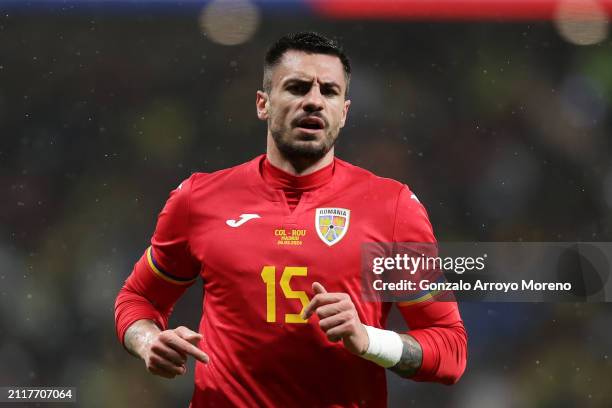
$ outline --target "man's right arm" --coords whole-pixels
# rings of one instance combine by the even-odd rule
[[[126,330],[124,338],[124,345],[129,352],[143,360],[149,372],[167,378],[173,378],[177,375],[183,375],[186,371],[186,361],[189,354],[202,363],[208,363],[209,357],[196,346],[202,338],[200,334],[182,326],[175,329],[161,331],[153,321],[144,319],[135,322]]]
[[[208,357],[196,346],[203,336],[184,327],[168,330],[168,321],[174,305],[194,279],[181,281],[164,275],[165,271],[154,260],[153,250],[151,246],[135,265],[133,271],[118,294],[115,304],[115,320],[118,339],[130,353],[142,359],[150,372],[167,378],[171,378],[185,373],[186,369],[185,363],[188,355],[192,355],[201,362],[208,363]]]
[[[159,216],[155,231],[151,240],[151,245],[136,263],[132,272],[119,292],[115,304],[115,321],[118,339],[130,353],[143,359],[151,372],[164,376],[180,374],[187,355],[193,355],[204,363],[207,359],[204,353],[195,346],[201,338],[199,334],[186,328],[168,329],[168,320],[175,303],[188,287],[196,281],[199,275],[201,264],[191,254],[189,239],[189,199],[194,176],[192,176],[171,193],[169,198]]]

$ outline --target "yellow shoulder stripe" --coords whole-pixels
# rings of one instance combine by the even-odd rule
[[[398,302],[398,306],[400,307],[404,306],[408,306],[423,302],[432,298],[440,292],[441,291],[433,291],[425,294],[415,299],[407,301]]]
[[[159,277],[168,282],[179,285],[189,285],[197,280],[198,275],[191,279],[182,279],[174,277],[163,271],[157,266],[153,258],[152,253],[152,248],[150,245],[146,252],[148,264],[153,272]]]

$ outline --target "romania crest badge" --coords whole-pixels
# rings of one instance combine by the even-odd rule
[[[345,236],[349,226],[350,214],[350,210],[341,208],[317,208],[316,211],[315,218],[316,230],[318,235],[325,244],[331,246],[337,243]]]

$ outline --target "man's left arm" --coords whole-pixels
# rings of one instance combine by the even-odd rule
[[[316,313],[319,318],[319,327],[325,332],[328,339],[333,342],[343,341],[345,348],[352,353],[376,363],[404,377],[419,381],[439,382],[446,384],[452,384],[458,381],[465,369],[467,357],[467,340],[466,333],[455,302],[428,301],[421,304],[407,306],[399,304],[400,311],[412,329],[408,333],[402,334],[362,324],[355,307],[349,295],[345,293],[328,293],[320,283],[316,282],[312,286],[315,294],[303,312],[303,317],[307,319]]]
[[[399,335],[402,341],[402,352],[399,362],[390,369],[403,377],[410,378],[416,381],[440,382],[446,384],[452,384],[457,382],[464,372],[467,361],[467,335],[456,301],[448,301],[431,300],[418,304],[397,304],[399,309],[410,329],[407,333]]]
[[[450,384],[457,382],[465,370],[467,358],[467,334],[456,303],[451,293],[442,293],[435,296],[428,294],[413,300],[396,303],[410,330],[406,333],[399,335],[402,345],[401,356],[398,363],[389,369],[400,375],[418,381],[426,381]],[[436,239],[426,210],[416,196],[407,186],[403,186],[399,192],[394,216],[392,241],[398,243],[406,249],[411,250],[418,247],[433,256],[437,255]],[[423,272],[434,275],[428,276],[433,280],[440,278],[438,271],[428,271]]]

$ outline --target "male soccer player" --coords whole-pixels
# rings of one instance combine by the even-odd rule
[[[386,406],[386,368],[415,381],[457,382],[466,365],[466,334],[456,302],[436,302],[430,295],[397,305],[411,330],[401,334],[383,329],[392,303],[363,301],[360,294],[361,243],[368,242],[436,242],[425,210],[405,184],[383,178],[334,157],[334,144],[346,120],[350,102],[346,99],[351,70],[349,60],[336,42],[314,33],[300,33],[285,36],[272,45],[265,57],[263,90],[256,93],[257,118],[267,121],[267,153],[239,166],[207,174],[195,173],[173,191],[160,215],[151,243],[116,298],[115,312],[118,337],[129,351],[143,359],[149,372],[169,378],[184,374],[187,355],[197,358],[192,407],[260,406],[279,407]],[[167,323],[172,307],[187,287],[201,277],[204,288],[203,313],[198,333],[183,327],[169,329]]]

